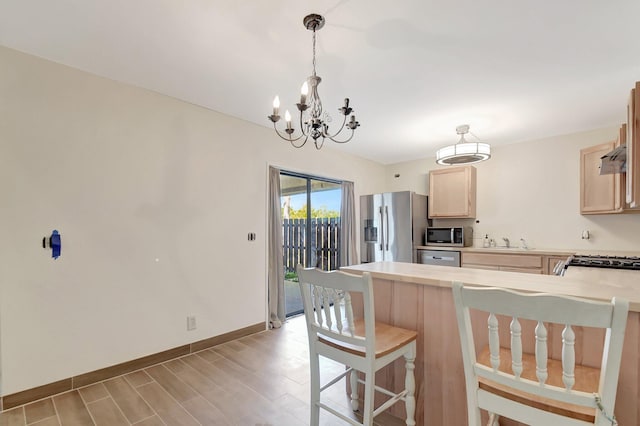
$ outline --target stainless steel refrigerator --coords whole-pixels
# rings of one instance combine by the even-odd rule
[[[396,192],[360,196],[360,223],[361,259],[362,263],[381,261],[416,262],[416,253],[415,246],[423,245],[425,232],[428,223],[427,204],[427,196],[416,194],[410,191]]]

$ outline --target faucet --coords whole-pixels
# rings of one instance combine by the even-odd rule
[[[525,250],[528,250],[529,248],[524,238],[522,238],[520,239],[521,243],[521,247]]]
[[[505,243],[505,247],[508,248],[510,248],[510,242],[508,238],[504,237],[501,238],[503,239]]]

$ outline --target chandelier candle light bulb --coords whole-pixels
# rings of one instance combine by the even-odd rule
[[[300,103],[302,104],[306,104],[306,98],[308,94],[308,85],[307,81],[305,81],[302,86],[301,89],[301,94]]]
[[[288,109],[287,111],[286,109],[285,115],[285,119],[287,127],[287,130],[291,129],[291,116]]]
[[[268,118],[274,125],[274,129],[281,138],[290,142],[294,147],[299,148],[305,145],[310,136],[313,140],[317,150],[321,149],[326,138],[338,143],[346,143],[352,139],[355,129],[361,125],[352,114],[353,109],[349,107],[349,99],[345,97],[344,106],[338,110],[343,117],[342,123],[338,124],[336,133],[330,133],[329,129],[332,119],[323,109],[317,88],[322,79],[316,73],[316,31],[321,29],[326,24],[323,16],[316,14],[309,14],[302,20],[306,29],[313,31],[313,73],[303,84],[301,88],[300,103],[296,104],[300,115],[301,133],[297,138],[292,136],[295,130],[292,126],[290,113],[286,110],[285,119],[286,123],[285,136],[277,129],[277,123],[280,119],[279,112],[280,103],[278,96],[274,99],[273,112]],[[345,128],[351,130],[351,134],[341,139],[336,138]],[[350,114],[350,120],[346,120]],[[299,144],[295,143],[301,140]]]

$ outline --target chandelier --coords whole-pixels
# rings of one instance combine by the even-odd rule
[[[313,74],[302,84],[300,102],[296,104],[299,112],[299,121],[301,133],[297,137],[292,135],[295,130],[292,125],[292,117],[287,109],[285,113],[286,128],[284,129],[285,135],[278,129],[276,124],[280,120],[279,109],[280,105],[279,96],[275,97],[273,104],[273,114],[267,117],[273,122],[275,131],[281,138],[290,142],[294,147],[299,148],[305,145],[310,136],[313,140],[317,150],[321,149],[326,138],[338,143],[345,143],[351,140],[355,130],[360,124],[356,120],[355,115],[351,115],[348,122],[346,117],[354,111],[349,105],[349,98],[345,98],[343,107],[337,109],[343,117],[342,123],[334,134],[330,132],[329,124],[332,120],[328,113],[324,112],[317,88],[322,79],[316,75],[316,31],[321,29],[325,23],[325,18],[317,14],[309,14],[303,20],[304,27],[313,32]],[[352,132],[346,137],[340,134],[346,128]],[[340,135],[340,139],[336,138]]]
[[[447,146],[438,150],[436,154],[436,163],[443,165],[468,164],[475,163],[487,160],[491,157],[490,149],[490,145],[486,143],[476,142],[470,142],[466,141],[464,135],[468,132],[478,139],[473,133],[469,132],[469,125],[460,125],[456,127],[456,133],[460,135],[460,140],[456,144]]]

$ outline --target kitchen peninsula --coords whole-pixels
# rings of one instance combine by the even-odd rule
[[[498,271],[392,262],[377,262],[340,268],[351,273],[371,272],[374,286],[376,319],[398,326],[418,331],[418,352],[416,360],[417,406],[416,416],[417,424],[434,425],[466,425],[465,386],[461,351],[451,290],[451,282],[458,281],[471,285],[501,287],[520,291],[553,293],[609,301],[613,296],[627,299],[631,303],[625,336],[615,415],[621,425],[640,425],[640,359],[639,354],[640,332],[640,282],[631,275],[628,281],[606,282],[596,279],[574,279],[565,277]],[[589,344],[595,339],[602,339],[602,334],[586,329],[576,330],[576,363],[599,367],[601,351],[594,351]],[[549,328],[549,355],[559,359],[561,348],[561,329]],[[377,380],[402,386],[402,364],[397,364],[383,377],[378,376]],[[500,325],[507,334],[499,336],[501,343],[508,342],[508,326]],[[393,408],[392,414],[402,418],[403,406]],[[525,347],[525,352],[532,352],[532,348]]]

